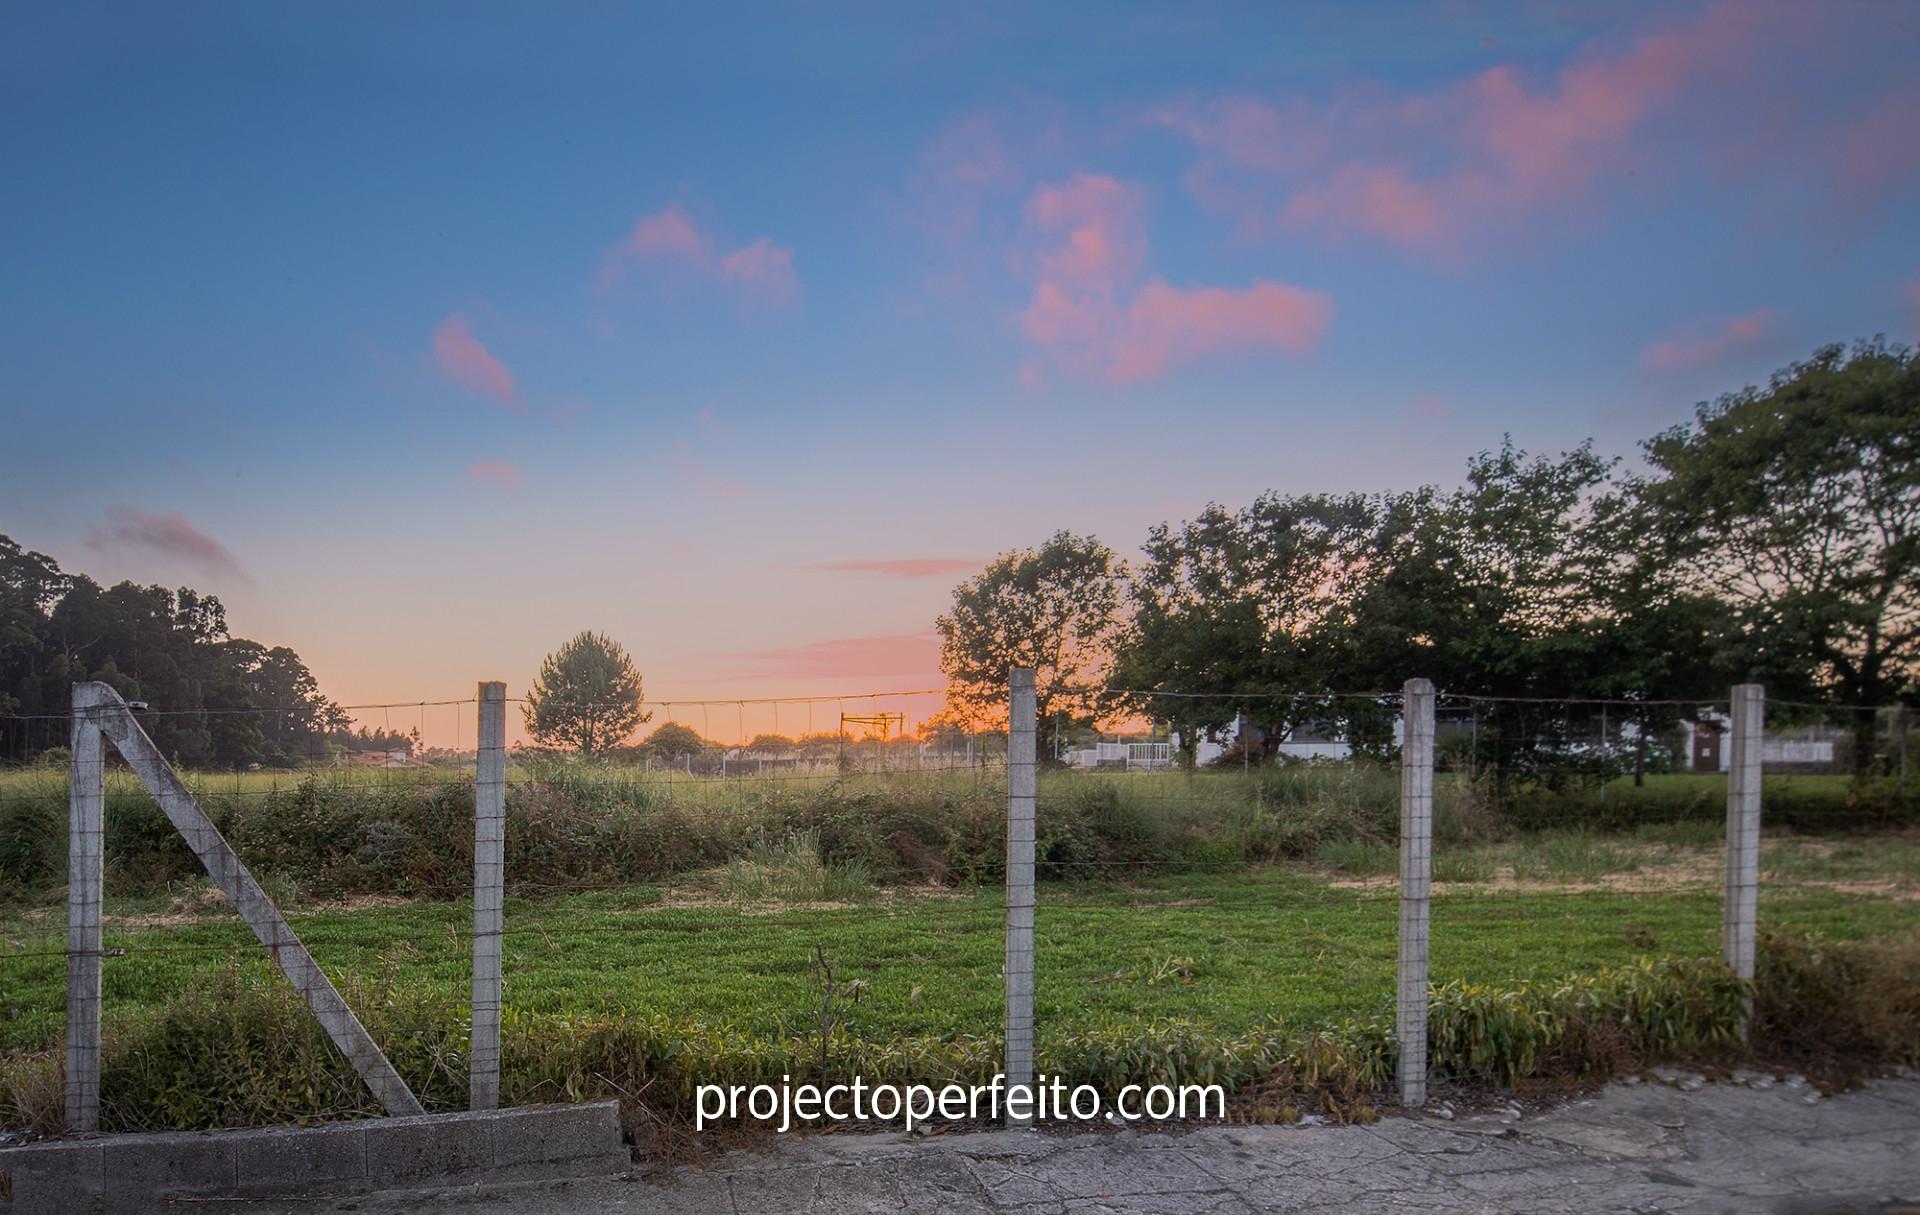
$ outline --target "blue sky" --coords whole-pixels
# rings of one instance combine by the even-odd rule
[[[1510,432],[1523,447],[1555,451],[1590,436],[1614,453],[1821,343],[1882,332],[1910,340],[1920,319],[1920,91],[1910,81],[1920,4],[1864,1],[1826,6],[1602,4],[861,6],[636,11],[623,6],[49,6],[1,14],[0,403],[9,448],[0,529],[94,576],[191,584],[222,595],[238,632],[300,649],[331,694],[350,703],[459,695],[483,676],[523,686],[542,653],[582,626],[612,631],[636,653],[654,694],[738,696],[928,685],[931,620],[969,564],[1071,527],[1131,551],[1151,523],[1264,491],[1373,489],[1457,480],[1466,457]]]

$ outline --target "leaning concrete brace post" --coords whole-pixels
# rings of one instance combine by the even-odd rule
[[[506,753],[505,748],[505,683],[484,681],[478,685],[478,727],[476,761],[470,1068],[470,1109],[489,1110],[498,1108],[500,1047]]]
[[[1009,724],[1007,762],[1008,802],[1006,871],[1005,990],[1005,1042],[1004,1069],[1008,1094],[1021,1089],[1032,1099],[1034,1078],[1033,1037],[1035,894],[1035,817],[1037,734],[1035,670],[1015,668],[1009,672]],[[1010,1107],[1004,1122],[1014,1127],[1031,1125],[1030,1107],[1028,1116],[1015,1116]]]
[[[1427,1096],[1429,948],[1432,816],[1435,727],[1435,694],[1430,680],[1412,679],[1404,684],[1401,810],[1401,848],[1399,942],[1397,976],[1396,1031],[1399,1048],[1398,1084],[1403,1107],[1424,1106]]]
[[[1725,894],[1723,910],[1723,959],[1739,978],[1750,981],[1754,977],[1762,783],[1762,743],[1765,715],[1764,687],[1757,684],[1740,684],[1732,689],[1732,729],[1728,789]],[[1751,1011],[1750,1003],[1739,1027],[1744,1040]]]
[[[204,865],[210,877],[247,924],[356,1071],[391,1115],[422,1114],[424,1109],[254,879],[132,715],[122,698],[108,685],[96,683],[83,686],[97,690],[96,722]]]
[[[93,710],[99,699],[95,684],[78,684],[73,688],[70,745],[68,980],[66,1041],[65,1114],[68,1131],[83,1132],[97,1130],[99,1109],[101,992],[102,974],[103,813],[104,809],[103,741]]]

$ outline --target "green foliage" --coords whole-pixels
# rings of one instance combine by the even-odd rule
[[[700,755],[712,746],[695,731],[689,727],[675,722],[667,722],[656,728],[644,741],[643,748],[655,758],[661,760],[674,760],[686,755]]]
[[[754,843],[747,856],[730,861],[716,875],[715,885],[728,899],[743,903],[777,902],[786,903],[852,902],[871,896],[873,888],[865,863],[859,860],[822,860],[819,830],[813,829],[790,834],[777,845],[764,838]]]
[[[1743,1008],[1744,986],[1717,962],[1644,959],[1560,981],[1497,987],[1454,981],[1436,986],[1430,995],[1429,1062],[1433,1077],[1511,1085],[1531,1076],[1606,1076],[1627,1067],[1730,1045]]]
[[[648,883],[746,858],[762,843],[803,835],[816,841],[823,864],[858,864],[875,884],[961,884],[998,879],[1004,860],[1004,786],[970,773],[880,773],[772,781],[700,781],[624,765],[538,761],[518,770],[508,792],[507,877],[510,889],[540,890],[622,882]],[[1038,806],[1037,851],[1044,877],[1101,877],[1129,870],[1193,869],[1310,859],[1347,869],[1353,856],[1327,846],[1391,847],[1398,830],[1399,774],[1384,764],[1297,764],[1185,776],[1043,772]],[[337,769],[300,776],[188,777],[207,811],[259,876],[277,875],[318,897],[367,894],[458,897],[470,884],[472,785],[466,774]],[[1579,828],[1591,837],[1555,845],[1568,859],[1551,876],[1587,873],[1574,853],[1598,858],[1609,873],[1624,869],[1603,856],[1613,835],[1660,824],[1716,835],[1725,812],[1725,779],[1714,775],[1656,775],[1639,788],[1623,777],[1604,787],[1517,790],[1496,801],[1485,783],[1445,773],[1436,780],[1436,863],[1448,867],[1443,880],[1476,880],[1485,867],[1457,850]],[[64,773],[33,771],[0,776],[0,888],[26,898],[63,880],[67,807]],[[1880,830],[1920,821],[1920,791],[1889,782],[1851,789],[1843,776],[1767,776],[1763,816],[1769,827],[1836,833]],[[123,772],[114,774],[107,800],[109,890],[127,895],[200,876],[199,862],[148,795]]]
[[[1885,704],[1920,677],[1920,365],[1911,349],[1874,340],[1853,347],[1829,346],[1775,374],[1765,388],[1750,387],[1699,407],[1694,423],[1666,431],[1645,445],[1654,474],[1636,485],[1673,563],[1689,573],[1699,589],[1734,606],[1742,628],[1729,643],[1738,670],[1790,695],[1824,691],[1853,704]],[[1856,762],[1865,772],[1873,746],[1869,721]]]
[[[345,712],[321,694],[314,678],[293,650],[231,637],[221,601],[190,589],[121,583],[104,588],[86,576],[63,574],[55,561],[0,534],[0,761],[23,765],[66,745],[65,726],[51,719],[70,711],[72,683],[92,679],[109,683],[129,699],[147,700],[158,711],[143,723],[162,751],[183,765],[231,770],[256,764],[289,765],[325,756],[329,739],[347,729]]]
[[[621,744],[652,716],[642,709],[642,679],[622,646],[605,635],[584,630],[547,657],[522,709],[525,722],[532,737],[542,745],[571,748],[590,758]]]
[[[1050,754],[1053,736],[1062,724],[1083,724],[1096,714],[1099,702],[1090,692],[1103,682],[1117,627],[1124,563],[1095,538],[1060,531],[1037,548],[1003,554],[978,575],[954,589],[952,606],[935,621],[942,640],[941,669],[947,679],[948,709],[983,722],[1005,724],[1008,670],[1034,668],[1041,754]]]
[[[1601,1079],[1663,1060],[1726,1059],[1739,1049],[1734,1033],[1748,989],[1715,962],[1642,957],[1557,978],[1504,984],[1442,983],[1430,995],[1429,1050],[1435,1079],[1497,1087],[1550,1078]],[[103,1130],[199,1129],[378,1115],[378,1108],[290,989],[226,968],[196,987],[176,991],[151,1015],[110,1027],[103,1049]],[[1386,1095],[1396,1061],[1385,994],[1355,1013],[1309,1028],[1267,1015],[1236,1029],[1182,1015],[1041,1024],[1036,1054],[1041,1071],[1115,1095],[1127,1083],[1221,1084],[1270,1114],[1314,1106],[1346,1119],[1366,1119]],[[510,1105],[639,1093],[653,1118],[687,1119],[696,1084],[760,1082],[814,1074],[818,1044],[803,1031],[759,1032],[717,1019],[632,1010],[597,1013],[536,1013],[510,1008],[503,1017],[503,1097]],[[1770,937],[1762,942],[1753,998],[1754,1049],[1764,1058],[1796,1057],[1855,1070],[1920,1059],[1920,938],[1841,943],[1814,937]],[[348,999],[429,1110],[464,1107],[466,1026],[458,996],[410,993],[387,982],[347,985]],[[828,1072],[901,1082],[986,1081],[998,1068],[998,1041],[980,1032],[875,1034],[856,1030],[833,1040]],[[0,1126],[55,1131],[60,1121],[59,1065],[52,1049],[0,1052]],[[1162,958],[1155,969],[1179,984],[1182,959]]]

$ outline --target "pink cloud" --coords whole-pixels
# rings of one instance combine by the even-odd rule
[[[698,260],[705,257],[709,243],[682,210],[674,205],[659,212],[639,217],[619,247],[622,252],[634,256],[669,255]]]
[[[1322,342],[1334,312],[1329,295],[1263,280],[1243,289],[1218,288],[1180,289],[1155,279],[1140,290],[1129,308],[1106,368],[1111,379],[1123,383],[1158,377],[1171,368],[1213,353],[1269,348],[1295,355],[1309,354]]]
[[[1264,279],[1244,288],[1212,287],[1178,288],[1156,278],[1134,287],[1147,261],[1143,192],[1138,186],[1082,172],[1063,183],[1039,187],[1026,204],[1023,264],[1036,280],[1026,307],[1014,319],[1020,332],[1056,370],[1127,384],[1157,377],[1172,369],[1211,355],[1267,349],[1303,356],[1317,347],[1331,323],[1332,303],[1326,294]],[[1031,359],[1020,370],[1021,381],[1031,387],[1045,382],[1042,368]]]
[[[616,284],[630,264],[651,259],[681,260],[694,265],[702,265],[710,259],[711,243],[679,206],[671,205],[659,211],[638,217],[625,237],[608,251],[603,261],[599,285],[604,291]]]
[[[720,277],[738,286],[751,298],[777,306],[785,306],[792,303],[798,291],[798,283],[792,264],[792,250],[774,243],[769,238],[763,237],[726,256],[720,264]]]
[[[980,113],[963,115],[940,130],[921,153],[911,188],[914,195],[912,218],[917,225],[945,246],[969,246],[979,237],[983,212],[989,200],[1018,191],[1022,176],[1005,122],[993,115]]]
[[[666,260],[678,262],[736,287],[749,299],[778,306],[790,305],[798,294],[798,280],[793,268],[793,251],[764,236],[723,256],[715,256],[714,243],[678,206],[672,206],[638,218],[627,235],[605,255],[599,283],[603,291],[615,286],[628,268],[636,262]]]
[[[1452,417],[1453,409],[1450,403],[1443,398],[1429,394],[1417,397],[1408,407],[1406,412],[1409,419],[1422,422],[1438,422],[1447,420]]]
[[[1334,240],[1364,237],[1453,262],[1481,244],[1510,240],[1518,223],[1556,219],[1591,207],[1595,194],[1637,171],[1648,154],[1644,138],[1662,135],[1674,121],[1724,103],[1731,82],[1754,75],[1755,47],[1784,45],[1804,19],[1787,7],[1750,5],[1729,0],[1682,24],[1645,33],[1623,45],[1596,43],[1544,78],[1504,64],[1421,93],[1357,87],[1326,104],[1231,95],[1167,106],[1152,117],[1192,143],[1201,156],[1186,176],[1187,188],[1201,204],[1232,216],[1245,234],[1312,233]]]
[[[1074,291],[1109,291],[1138,274],[1145,262],[1147,244],[1144,220],[1144,191],[1137,185],[1082,172],[1063,183],[1038,188],[1029,198],[1024,212],[1028,238],[1041,244],[1036,256],[1038,277]]]
[[[830,572],[869,573],[908,579],[973,572],[982,565],[978,560],[940,557],[913,558],[819,563],[797,567],[806,570]]]
[[[924,676],[939,681],[941,643],[937,634],[929,631],[905,634],[879,634],[809,643],[790,647],[740,653],[735,657],[752,668],[755,674],[821,678],[839,677],[858,678]]]
[[[145,554],[178,561],[210,573],[245,578],[241,565],[223,543],[196,528],[178,511],[151,512],[126,504],[115,504],[107,508],[104,521],[90,529],[83,542],[86,547],[103,553],[124,554]]]
[[[1750,349],[1772,337],[1778,329],[1780,317],[1775,310],[1763,308],[1742,315],[1707,317],[1679,326],[1666,337],[1649,345],[1640,353],[1639,362],[1644,369],[1655,372],[1687,371],[1708,367],[1739,351]]]
[[[1095,303],[1078,300],[1052,281],[1042,281],[1035,287],[1028,306],[1017,318],[1022,333],[1035,344],[1056,349],[1100,343],[1110,323],[1102,312],[1111,312],[1110,308],[1102,310]]]
[[[442,321],[433,333],[433,349],[438,367],[446,377],[467,390],[515,408],[519,407],[517,391],[511,374],[505,365],[472,335],[467,318],[456,313]]]
[[[465,471],[468,479],[477,483],[513,493],[517,493],[524,489],[525,480],[522,470],[514,463],[501,459],[486,459],[469,465]]]

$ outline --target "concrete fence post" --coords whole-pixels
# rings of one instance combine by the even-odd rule
[[[96,731],[110,741],[198,857],[212,879],[343,1054],[391,1116],[423,1114],[420,1103],[253,877],[141,726],[117,692],[102,682],[75,686],[75,705],[86,704]],[[95,962],[91,970],[94,1095],[97,1104],[98,964],[98,893],[91,897],[95,925],[90,931]],[[92,889],[98,892],[99,853],[92,850]],[[99,785],[88,784],[84,796],[89,800],[99,799]],[[76,905],[69,914],[77,921],[83,912]],[[94,849],[98,846],[76,843],[73,847]],[[76,755],[82,743],[76,730]]]
[[[102,991],[102,906],[104,863],[104,738],[93,711],[99,700],[97,685],[85,683],[73,687],[70,741],[68,976],[66,1041],[65,1114],[68,1131],[87,1132],[97,1130],[99,1113],[101,995]]]
[[[1401,775],[1400,894],[1396,1012],[1396,1034],[1399,1047],[1398,1086],[1403,1107],[1423,1106],[1427,1099],[1430,911],[1435,724],[1435,693],[1430,680],[1413,678],[1404,684]]]
[[[478,725],[475,779],[474,865],[471,1015],[471,1034],[469,1060],[470,1108],[478,1111],[498,1108],[499,1093],[506,753],[505,746],[505,683],[484,681],[478,685]]]
[[[1004,1070],[1009,1097],[1016,1090],[1026,1093],[1026,1115],[1016,1116],[1010,1107],[1004,1122],[1013,1128],[1030,1125],[1034,1075],[1033,1047],[1034,1021],[1035,840],[1037,737],[1035,670],[1018,668],[1009,672],[1009,720],[1007,760],[1008,806],[1005,901],[1006,905],[1004,978],[1005,1010]]]
[[[1728,785],[1725,893],[1723,912],[1723,961],[1743,981],[1754,978],[1757,923],[1757,899],[1762,793],[1762,745],[1765,717],[1764,686],[1757,684],[1740,684],[1732,689],[1731,748]],[[1750,1006],[1739,1028],[1743,1040],[1746,1035]]]

